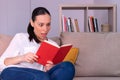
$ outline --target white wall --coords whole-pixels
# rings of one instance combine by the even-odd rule
[[[117,32],[120,32],[120,21],[119,23],[120,19],[120,14],[119,16],[120,12],[120,0],[94,0],[94,3],[105,4],[116,4],[117,6]]]
[[[49,35],[50,36],[58,36],[59,34],[59,4],[85,4],[102,3],[114,3],[119,4],[117,5],[117,9],[118,11],[116,12],[120,13],[119,7],[120,7],[119,5],[120,1],[118,0],[49,0],[51,1],[45,0],[0,0],[0,33],[9,34],[9,35],[13,35],[19,32],[26,32],[26,30],[31,14],[32,10],[36,7],[41,6],[45,7],[51,12],[52,16],[52,29]],[[119,22],[120,17],[119,15],[117,15],[117,16]],[[120,27],[118,26],[118,31],[120,31]],[[120,25],[120,23],[116,23],[118,24],[116,25]]]
[[[82,4],[93,3],[93,0],[86,0],[88,1],[82,0],[63,0],[65,1],[61,0],[50,0],[52,1],[44,0],[11,0],[13,1],[9,0],[0,0],[0,13],[1,11],[0,16],[0,33],[6,34],[13,35],[19,32],[26,32],[26,30],[29,20],[32,10],[36,7],[41,6],[46,7],[51,12],[52,18],[52,28],[50,33],[49,36],[58,36],[59,34],[59,11],[58,13],[59,9],[59,4]]]
[[[58,36],[59,34],[59,29],[60,31],[59,24],[59,5],[62,4],[74,4],[72,3],[77,4],[92,4],[93,2],[93,0],[51,0],[51,2],[50,2],[47,0],[31,0],[31,6],[32,4],[31,9],[32,11],[35,7],[40,6],[46,7],[50,12],[52,16],[52,28],[50,33],[49,36]]]
[[[19,32],[26,32],[26,29],[29,21],[30,13],[30,5],[31,7],[30,2],[30,0],[0,0],[0,33],[5,34],[13,35]]]

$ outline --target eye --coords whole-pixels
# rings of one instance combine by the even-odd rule
[[[47,26],[50,26],[51,24],[52,23],[48,23]]]
[[[37,24],[41,27],[45,24],[42,23]]]

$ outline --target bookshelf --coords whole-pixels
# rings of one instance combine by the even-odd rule
[[[116,14],[117,16],[116,9],[116,5],[114,4],[89,4],[85,5],[81,4],[83,5],[79,4],[81,5],[60,5],[59,8],[59,14],[60,28],[60,32],[64,32],[62,30],[62,15],[64,15],[68,17],[76,16],[76,18],[81,18],[77,20],[81,20],[82,21],[78,21],[80,30],[82,29],[80,28],[83,28],[83,32],[89,32],[88,22],[88,18],[89,16],[93,16],[97,17],[98,21],[99,32],[101,32],[101,25],[104,24],[109,24],[110,30],[109,32],[117,32],[117,21],[116,17],[117,19]],[[82,16],[82,18],[79,17]],[[81,25],[82,23],[82,27]]]

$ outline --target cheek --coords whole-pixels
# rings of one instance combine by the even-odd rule
[[[48,31],[52,30],[51,29],[51,27],[48,27]]]
[[[39,34],[41,31],[41,29],[36,27],[34,29],[34,33],[37,34]]]
[[[48,30],[49,32],[51,28],[49,28]]]

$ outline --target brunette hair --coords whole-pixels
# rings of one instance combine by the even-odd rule
[[[38,7],[34,9],[32,13],[32,17],[31,18],[34,23],[34,20],[35,22],[36,16],[41,15],[47,14],[51,16],[50,12],[45,8],[43,7]],[[34,27],[32,27],[32,26],[29,22],[28,26],[27,31],[29,35],[29,40],[32,41],[34,39],[37,43],[41,43],[40,42],[37,38],[34,32]]]

